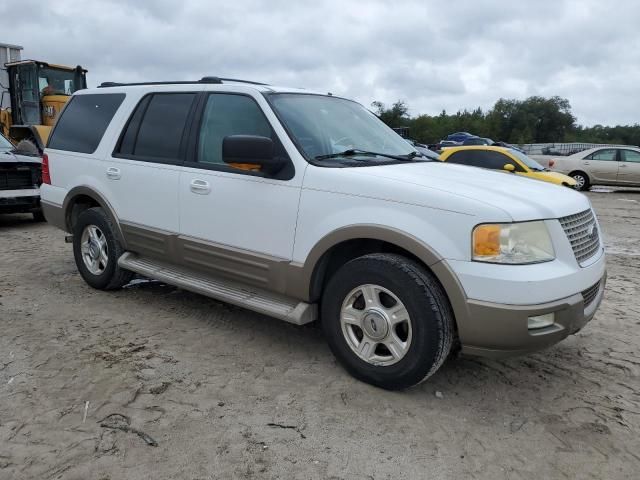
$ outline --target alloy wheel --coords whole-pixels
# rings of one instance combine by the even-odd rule
[[[355,288],[347,295],[342,305],[340,316],[340,321],[343,335],[350,348],[359,358],[372,365],[383,366],[393,365],[402,359],[409,350],[412,338],[412,329],[409,313],[405,306],[395,294],[382,286],[371,284],[366,284]]]

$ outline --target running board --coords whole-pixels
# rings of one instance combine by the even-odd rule
[[[305,324],[314,321],[317,317],[317,305],[298,301],[282,295],[269,292],[259,288],[245,285],[231,280],[221,279],[214,279],[206,275],[153,259],[143,258],[130,252],[126,252],[118,259],[118,265],[123,268],[147,277],[154,279],[231,304],[239,306],[298,325]]]

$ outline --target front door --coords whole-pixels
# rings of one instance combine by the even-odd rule
[[[584,158],[581,162],[581,167],[594,181],[593,183],[615,184],[617,182],[618,170],[618,157],[616,149],[603,149],[595,152]]]
[[[252,170],[232,167],[222,161],[222,144],[224,137],[231,135],[258,135],[272,138],[276,146],[276,155],[287,155],[257,100],[248,95],[225,93],[210,93],[202,104],[199,124],[194,131],[198,134],[192,139],[193,151],[182,170],[180,181],[180,245],[183,264],[209,273],[279,291],[283,289],[281,275],[275,274],[292,260],[292,255],[302,175],[295,175],[292,163],[275,177]]]
[[[618,183],[628,185],[640,185],[640,151],[627,149],[620,149],[620,158],[618,174]]]

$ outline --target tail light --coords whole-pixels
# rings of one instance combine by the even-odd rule
[[[549,168],[553,168],[554,164],[555,166],[555,161],[554,159],[550,159],[548,163]]]
[[[46,153],[43,155],[42,162],[42,183],[46,184],[51,185],[51,180],[49,166],[49,161],[48,156]]]

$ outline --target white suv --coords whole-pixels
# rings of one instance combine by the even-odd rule
[[[419,383],[437,370],[452,350],[487,356],[521,353],[546,347],[579,330],[592,318],[602,298],[606,272],[598,224],[587,198],[578,192],[545,183],[427,159],[358,103],[336,96],[206,76],[202,81],[127,85],[111,83],[75,93],[54,127],[43,162],[42,202],[47,221],[72,234],[74,255],[79,271],[88,284],[99,289],[116,289],[130,281],[133,272],[298,324],[320,320],[332,351],[349,372],[361,380],[393,390]]]

